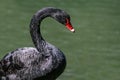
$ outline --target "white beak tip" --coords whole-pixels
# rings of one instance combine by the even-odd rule
[[[75,32],[75,29],[71,29],[71,32]]]

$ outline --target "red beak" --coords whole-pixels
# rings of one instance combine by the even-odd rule
[[[70,22],[67,18],[66,21],[66,25],[67,29],[71,31],[71,32],[75,32],[75,31]]]

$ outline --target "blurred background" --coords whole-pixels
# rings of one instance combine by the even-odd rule
[[[15,50],[16,48],[34,46],[31,39],[29,32],[29,24],[32,16],[35,12],[44,7],[50,7],[48,6],[59,8],[64,10],[70,14],[71,16],[71,22],[74,27],[76,31],[74,34],[69,31],[62,25],[54,20],[50,18],[45,19],[41,24],[42,28],[42,33],[45,39],[59,48],[64,52],[67,58],[67,66],[65,72],[56,80],[120,80],[120,0],[1,0],[0,3],[0,59],[6,54],[11,51]]]

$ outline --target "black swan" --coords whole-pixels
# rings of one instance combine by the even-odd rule
[[[64,11],[63,10],[51,7],[47,7],[40,10],[36,13],[33,16],[30,23],[30,32],[33,42],[35,46],[35,48],[31,47],[27,47],[21,48],[16,49],[16,50],[9,53],[1,59],[0,64],[0,80],[56,80],[56,79],[64,70],[66,65],[66,61],[65,57],[63,53],[60,49],[57,48],[53,45],[45,41],[42,36],[40,32],[40,24],[43,19],[47,17],[50,17],[56,20],[67,27],[71,32],[73,32],[75,31],[70,22],[70,16]]]

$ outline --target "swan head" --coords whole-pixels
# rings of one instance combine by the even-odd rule
[[[52,9],[54,10],[52,16],[52,17],[60,23],[66,26],[66,28],[72,32],[75,32],[74,27],[73,29],[72,25],[70,21],[70,17],[69,14],[68,14],[64,11],[60,9]]]

